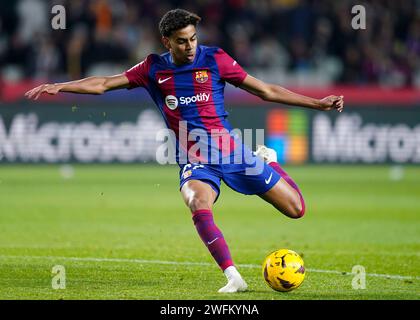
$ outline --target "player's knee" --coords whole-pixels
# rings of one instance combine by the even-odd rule
[[[304,213],[304,208],[300,205],[297,206],[293,208],[295,209],[293,209],[291,217],[294,219],[298,219],[302,217],[303,217]]]
[[[286,208],[283,208],[284,211],[281,212],[285,213],[288,217],[295,219],[299,219],[304,215],[305,211],[305,206],[303,202],[303,198],[301,201],[300,197],[296,198],[295,197],[293,198],[288,201]]]
[[[192,197],[188,202],[187,204],[191,211],[192,212],[194,212],[198,210],[211,210],[211,205],[210,205],[208,200],[202,197]]]
[[[298,219],[304,216],[305,210],[305,206],[303,201],[304,200],[299,197],[299,199],[295,199],[292,201],[291,208],[291,218],[296,219]]]

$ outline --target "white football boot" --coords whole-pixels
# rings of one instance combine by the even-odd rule
[[[224,270],[224,273],[228,281],[227,285],[218,290],[219,293],[233,293],[246,291],[248,286],[247,285],[238,271],[234,266],[230,266]]]
[[[268,164],[272,162],[277,162],[277,154],[275,150],[267,147],[263,145],[257,145],[257,149],[254,153],[254,155],[258,156]]]

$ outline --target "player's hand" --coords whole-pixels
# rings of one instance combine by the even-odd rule
[[[60,90],[60,86],[56,84],[43,84],[26,92],[24,96],[30,99],[37,100],[42,93],[47,93],[51,95],[53,95],[57,94]]]
[[[324,111],[334,110],[334,109],[338,111],[338,112],[342,112],[344,107],[344,97],[342,96],[336,96],[332,95],[324,98],[320,100],[320,110],[326,110]]]

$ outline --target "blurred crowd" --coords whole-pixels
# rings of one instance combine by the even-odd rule
[[[326,85],[330,84],[375,85],[394,87],[420,87],[420,0],[368,0],[364,1],[306,0],[175,0],[169,1],[137,0],[9,0],[0,2],[0,77],[4,80],[14,81],[26,78],[56,81],[70,80],[92,75],[117,74],[144,58],[151,52],[161,53],[166,50],[161,44],[157,25],[162,15],[168,10],[179,7],[195,12],[203,19],[199,26],[199,44],[220,46],[235,58],[249,72],[265,80],[298,85]],[[51,8],[59,3],[66,9],[66,30],[54,30],[51,25]],[[353,30],[351,7],[361,3],[366,9],[366,30]]]

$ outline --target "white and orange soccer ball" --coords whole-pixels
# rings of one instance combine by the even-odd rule
[[[302,283],[305,277],[305,269],[303,259],[294,251],[286,249],[279,249],[269,254],[265,259],[262,266],[262,272],[264,279],[268,286],[277,291],[290,291],[299,287]]]

